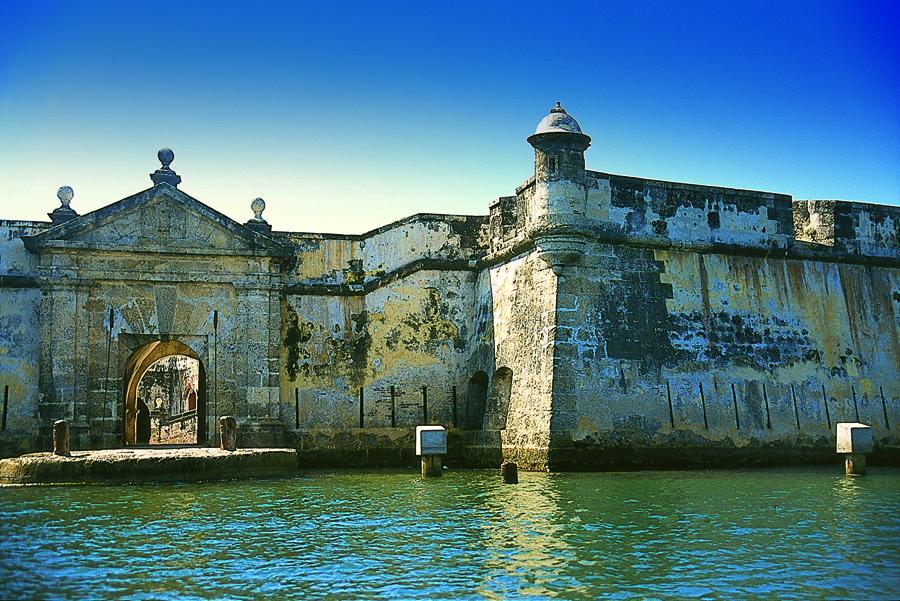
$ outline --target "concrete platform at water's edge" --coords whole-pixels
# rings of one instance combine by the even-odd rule
[[[159,449],[146,448],[85,451],[73,451],[70,457],[57,456],[51,453],[36,453],[0,460],[0,484],[52,484],[98,482],[160,481],[191,481],[265,477],[297,474],[298,460],[296,450],[280,448],[255,448],[241,449],[231,452],[216,448],[184,447]]]

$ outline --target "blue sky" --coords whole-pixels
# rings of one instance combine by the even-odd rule
[[[485,213],[493,198],[511,193],[532,172],[532,150],[524,140],[555,100],[560,100],[594,140],[586,156],[589,168],[644,177],[784,192],[799,198],[839,198],[900,205],[900,12],[889,3],[847,2],[770,3],[694,2],[653,3],[551,2],[153,2],[55,2],[0,0],[0,218],[43,219],[57,204],[55,190],[66,183],[75,189],[74,209],[84,213],[148,187],[158,147],[171,146],[183,190],[241,222],[251,217],[249,202],[258,195],[269,203],[264,217],[277,229],[358,233],[415,212]]]

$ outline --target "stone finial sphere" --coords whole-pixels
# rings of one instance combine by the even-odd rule
[[[57,196],[61,203],[62,207],[69,207],[71,201],[74,195],[74,190],[69,186],[61,186],[57,192]]]
[[[168,168],[174,159],[174,153],[171,149],[167,148],[163,148],[158,151],[158,158],[164,168]]]
[[[251,205],[251,209],[254,213],[256,219],[261,219],[261,214],[265,209],[266,205],[265,201],[261,198],[257,198],[252,201]]]

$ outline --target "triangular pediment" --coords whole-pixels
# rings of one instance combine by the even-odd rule
[[[29,248],[36,249],[47,247],[73,246],[93,248],[180,253],[210,252],[284,255],[286,249],[279,243],[234,221],[167,183],[161,183],[149,189],[45,231],[27,241]]]

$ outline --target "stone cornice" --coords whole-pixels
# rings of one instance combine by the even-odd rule
[[[270,258],[280,259],[293,257],[293,253],[286,249],[281,254],[274,254],[265,250],[249,249],[244,250],[199,248],[180,248],[173,250],[171,246],[161,245],[131,246],[126,247],[118,244],[103,244],[62,240],[50,240],[42,243],[40,249],[44,252],[67,252],[93,251],[103,253],[126,254],[149,254],[162,257],[177,257],[182,255],[215,257],[224,256],[232,256]]]
[[[487,255],[479,262],[479,266],[491,267],[502,262],[506,259],[527,252],[534,247],[534,240],[547,236],[574,236],[598,243],[661,250],[754,257],[767,257],[800,260],[900,268],[900,257],[887,257],[843,252],[817,244],[798,241],[785,237],[788,246],[762,246],[734,244],[711,241],[678,241],[663,237],[637,236],[626,234],[620,230],[586,225],[572,226],[556,224],[547,224],[531,230],[528,237],[496,253]]]
[[[477,272],[479,269],[476,261],[435,259],[420,259],[404,265],[379,277],[370,279],[361,284],[299,283],[286,286],[283,291],[287,294],[323,296],[362,296],[386,286],[395,281],[420,271],[466,271]]]

